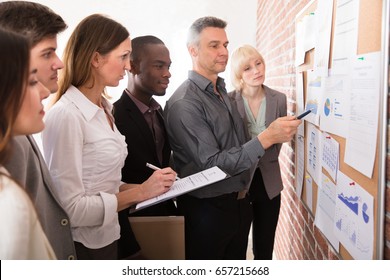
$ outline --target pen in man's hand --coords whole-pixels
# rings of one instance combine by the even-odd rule
[[[307,110],[307,111],[303,113],[298,116],[297,115],[297,119],[301,119],[310,113],[311,113],[311,109]]]
[[[146,163],[146,166],[150,168],[151,169],[157,171],[155,170],[160,170],[162,169],[152,164],[148,163]],[[176,176],[176,180],[179,180],[180,178]]]

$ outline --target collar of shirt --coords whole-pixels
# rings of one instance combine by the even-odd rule
[[[87,121],[90,121],[96,114],[99,110],[104,110],[89,100],[82,92],[72,85],[71,85],[67,92],[66,93],[66,97],[79,108],[84,117]],[[112,110],[112,104],[109,102],[103,97],[102,98],[102,105],[105,110],[110,113]]]
[[[197,73],[196,71],[190,70],[188,74],[188,78],[194,82],[201,90],[209,92],[214,94],[214,91],[213,86],[211,81],[203,76]],[[217,85],[219,91],[220,88],[225,89],[226,83],[225,85],[224,79],[218,76],[216,85]],[[223,93],[225,93],[225,90],[223,90]]]
[[[131,94],[131,93],[127,88],[125,91],[135,104],[137,107],[141,112],[143,114],[147,113],[150,110],[156,111],[160,109],[161,107],[159,103],[154,99],[152,98],[150,102],[150,105],[148,106],[143,103]]]

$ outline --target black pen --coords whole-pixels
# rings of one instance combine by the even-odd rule
[[[298,116],[297,115],[297,119],[301,119],[310,113],[311,113],[311,109],[308,110]]]
[[[160,170],[162,169],[152,164],[148,163],[146,163],[146,166],[150,168],[151,169],[157,171],[155,170]],[[176,180],[179,180],[180,178],[176,176]]]

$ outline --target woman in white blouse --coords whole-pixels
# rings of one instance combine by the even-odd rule
[[[59,90],[56,96],[54,106],[49,110],[46,120],[46,128],[42,135],[45,158],[57,189],[58,196],[69,215],[78,259],[117,259],[117,241],[120,236],[120,231],[117,212],[139,202],[166,192],[174,182],[176,174],[171,168],[155,171],[151,177],[142,184],[124,184],[121,180],[121,172],[127,153],[126,141],[115,126],[111,112],[112,108],[105,93],[105,86],[116,87],[125,75],[125,70],[130,70],[131,43],[128,30],[115,21],[102,15],[94,14],[82,20],[71,35],[64,52],[65,69],[59,83]]]
[[[252,138],[255,137],[268,127],[276,118],[287,116],[287,100],[286,95],[264,85],[265,77],[265,63],[263,58],[256,48],[249,45],[244,45],[233,51],[231,59],[231,68],[232,82],[236,90],[228,94],[236,104],[239,112],[247,127],[248,137]],[[275,144],[267,149],[264,155],[259,161],[258,167],[254,174],[249,191],[253,209],[253,222],[252,227],[253,253],[255,259],[272,259],[275,233],[280,209],[281,193],[283,186],[278,158],[282,144]]]
[[[30,58],[30,47],[27,39],[16,34],[0,29],[0,44],[1,48],[0,55],[0,226],[0,259],[56,259],[55,254],[42,228],[33,204],[25,191],[10,175],[3,165],[12,154],[12,136],[30,134],[40,132],[44,127],[43,118],[44,114],[42,100],[48,96],[49,92],[37,79],[37,72],[35,60]]]

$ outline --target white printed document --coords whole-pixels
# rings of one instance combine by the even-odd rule
[[[352,75],[350,99],[350,110],[348,131],[346,140],[346,144],[344,162],[363,174],[369,178],[372,178],[376,152],[377,144],[380,98],[380,89],[381,85],[380,78],[380,70],[381,56],[380,52],[374,52],[356,56],[352,63]]]
[[[153,198],[147,200],[137,204],[136,207],[130,210],[131,213],[142,209],[159,203],[176,197],[202,187],[206,186],[224,179],[228,177],[228,175],[215,165],[214,167],[207,169],[176,181],[174,183],[168,192]]]

